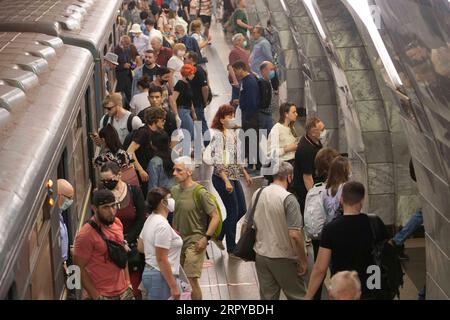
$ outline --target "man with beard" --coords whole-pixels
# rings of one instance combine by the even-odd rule
[[[144,58],[144,64],[135,70],[132,85],[132,90],[131,95],[132,97],[139,92],[138,87],[138,82],[144,75],[148,77],[150,82],[154,81],[156,77],[158,71],[160,67],[156,63],[156,57],[155,52],[151,49],[145,51]]]
[[[80,268],[82,284],[88,299],[103,300],[133,300],[134,298],[127,266],[123,269],[117,266],[112,260],[109,255],[106,242],[94,227],[96,225],[106,239],[112,240],[119,244],[124,244],[123,226],[119,219],[116,218],[117,206],[116,200],[114,194],[109,190],[98,190],[93,193],[92,208],[94,215],[89,222],[82,227],[75,240],[74,251],[74,264]]]

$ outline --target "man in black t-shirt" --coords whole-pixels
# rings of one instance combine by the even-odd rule
[[[132,97],[139,92],[137,83],[143,76],[147,76],[150,82],[154,81],[160,67],[156,63],[156,57],[153,50],[150,49],[145,51],[144,58],[144,64],[136,69],[135,69],[132,86]]]
[[[164,125],[166,116],[166,112],[161,108],[147,108],[144,115],[145,125],[138,129],[134,135],[131,143],[127,150],[134,161],[134,165],[141,183],[141,187],[143,194],[147,194],[147,183],[149,179],[147,172],[147,167],[153,155],[153,150],[151,146],[151,136],[153,133],[164,129]]]
[[[150,108],[158,108],[163,109],[166,113],[165,123],[164,126],[164,130],[168,135],[171,140],[171,147],[173,148],[179,141],[178,137],[172,137],[173,132],[177,129],[176,117],[173,114],[170,109],[164,108],[163,103],[163,89],[162,87],[151,84],[149,88],[148,95],[148,99],[151,106],[139,112],[138,117],[145,123],[145,112]]]
[[[322,147],[321,141],[326,134],[325,125],[321,120],[315,117],[312,117],[307,120],[305,128],[306,134],[300,140],[295,156],[294,175],[294,180],[289,190],[296,195],[300,204],[302,215],[304,214],[305,203],[307,192],[314,186],[316,175],[314,162],[317,154]]]
[[[202,135],[208,130],[206,119],[204,113],[204,108],[207,106],[208,102],[207,103],[209,92],[208,81],[206,72],[198,63],[198,55],[194,52],[188,52],[185,58],[185,63],[194,65],[197,69],[194,78],[190,82],[191,87],[193,92],[193,102],[196,114],[199,121],[202,121]]]
[[[322,232],[320,248],[317,259],[312,272],[307,292],[305,299],[312,299],[323,280],[326,275],[328,267],[331,266],[331,274],[333,275],[341,271],[357,271],[361,282],[362,295],[362,299],[370,298],[371,293],[367,286],[367,279],[372,274],[368,274],[368,267],[374,264],[371,252],[373,238],[369,218],[366,214],[361,214],[365,193],[365,188],[361,183],[352,181],[345,184],[342,191],[341,203],[344,211],[344,215],[334,220],[325,226]],[[386,227],[380,218],[377,218],[378,226],[374,229],[382,231],[377,236],[377,242],[388,238]]]

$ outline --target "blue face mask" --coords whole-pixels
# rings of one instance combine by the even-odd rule
[[[269,76],[270,80],[274,79],[276,76],[276,72],[277,71],[273,70],[269,72]]]
[[[73,203],[73,199],[67,199],[67,201],[66,199],[62,205],[61,205],[60,209],[63,211],[67,210]]]

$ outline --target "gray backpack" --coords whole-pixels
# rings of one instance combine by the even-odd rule
[[[326,192],[326,187],[324,183],[317,183],[313,188],[309,190],[306,197],[304,213],[304,229],[307,235],[312,239],[316,240],[320,239],[321,233],[324,226],[326,222],[326,214],[325,209],[323,203],[323,197]]]

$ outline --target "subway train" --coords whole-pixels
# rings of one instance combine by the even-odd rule
[[[71,241],[88,216],[90,195],[95,183],[94,168],[91,161],[94,156],[94,146],[87,133],[97,130],[98,120],[102,114],[101,103],[105,95],[104,74],[102,70],[102,57],[118,43],[117,19],[122,0],[65,0],[54,2],[42,0],[0,0],[0,122],[0,299],[64,299],[65,290],[59,233],[56,181],[60,178],[68,179],[75,188],[74,204],[64,215]]]

